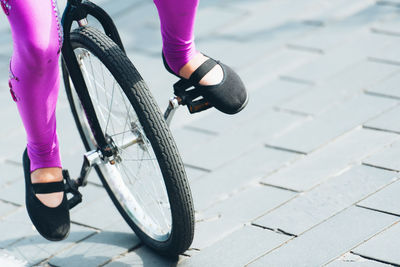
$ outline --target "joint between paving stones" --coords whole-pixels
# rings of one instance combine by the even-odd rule
[[[266,144],[265,143],[265,147],[273,149],[287,152],[292,153],[303,155],[307,155],[307,153],[305,152],[294,150],[287,148],[277,146]]]
[[[360,257],[368,260],[372,260],[373,261],[382,263],[394,266],[400,266],[400,265],[389,262],[382,260],[371,257],[365,256],[361,254],[355,253],[357,252],[350,251],[351,254],[356,255]]]
[[[368,163],[364,163],[363,161],[362,165],[370,167],[379,169],[383,170],[390,171],[398,173],[399,171],[397,170],[385,167],[383,167],[375,165]]]
[[[318,48],[305,46],[292,44],[288,44],[285,46],[289,49],[299,51],[306,52],[314,54],[316,54],[320,55],[325,54],[323,50]]]
[[[390,215],[398,217],[400,217],[400,215],[398,214],[385,211],[373,208],[360,205],[361,204],[357,204],[354,206],[361,208],[377,212]]]
[[[255,223],[251,223],[251,227],[252,226],[260,228],[267,230],[272,231],[276,233],[281,234],[288,236],[294,237],[294,238],[298,237],[297,235],[290,233],[278,228],[272,228],[256,224]]]

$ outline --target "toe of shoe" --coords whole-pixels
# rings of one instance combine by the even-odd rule
[[[221,83],[217,85],[208,87],[204,90],[206,91],[205,96],[214,106],[217,109],[227,114],[235,114],[241,111],[247,105],[249,97],[247,91],[243,82],[237,73],[232,69],[228,66],[220,63],[223,69],[224,73],[224,77]]]
[[[69,235],[70,227],[70,222],[64,218],[64,220],[60,221],[59,219],[56,221],[51,220],[47,220],[46,222],[42,221],[38,223],[34,223],[35,226],[38,232],[45,238],[51,241],[60,241],[64,239]]]
[[[51,241],[59,241],[64,239],[68,236],[70,229],[70,221],[69,210],[66,198],[63,201],[58,207],[54,208],[50,208],[41,203],[36,197],[31,197],[26,204],[27,211],[32,222],[38,232],[45,238]]]

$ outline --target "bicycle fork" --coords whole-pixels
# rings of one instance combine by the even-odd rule
[[[70,193],[74,196],[68,200],[70,209],[74,208],[77,205],[82,202],[82,194],[78,191],[79,187],[87,185],[87,179],[90,172],[92,168],[101,163],[101,152],[97,150],[93,150],[85,153],[84,155],[84,159],[80,173],[80,176],[76,179],[71,179],[68,170],[62,170],[63,176],[66,181],[65,188],[65,193]]]

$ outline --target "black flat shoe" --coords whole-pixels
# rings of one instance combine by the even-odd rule
[[[217,109],[222,112],[229,114],[235,114],[241,111],[248,103],[248,93],[241,79],[236,72],[226,65],[211,58],[207,60],[194,71],[188,79],[186,79],[176,74],[168,65],[163,54],[162,55],[165,69],[185,82],[182,84],[189,84],[199,91],[204,98]],[[220,65],[223,71],[224,76],[220,84],[203,86],[199,84],[200,80],[217,65]]]
[[[23,156],[23,163],[26,187],[26,206],[29,217],[39,233],[45,238],[51,241],[59,241],[64,239],[68,236],[70,228],[70,221],[68,200],[65,191],[64,194],[63,199],[59,206],[52,208],[45,205],[34,195],[37,194],[45,194],[59,192],[63,192],[64,190],[64,181],[49,183],[39,183],[33,184],[31,183],[30,162],[27,152],[25,149]]]

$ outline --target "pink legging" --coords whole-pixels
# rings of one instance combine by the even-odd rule
[[[13,53],[10,65],[10,78],[9,82],[11,95],[16,103],[27,134],[27,142],[28,154],[31,161],[31,171],[41,168],[50,167],[61,167],[61,163],[56,128],[56,119],[55,115],[59,86],[59,64],[60,48],[62,41],[62,31],[56,9],[56,0],[0,0],[3,9],[7,15],[11,26],[13,41]],[[154,0],[158,10],[161,23],[161,30],[163,42],[163,51],[169,65],[176,73],[196,54],[193,29],[198,0]]]
[[[194,29],[195,17],[199,0],[154,0],[158,10],[161,24],[161,31],[163,43],[163,50],[167,63],[176,74],[178,74],[180,69],[191,59],[194,57],[197,52],[195,48],[194,37]]]

